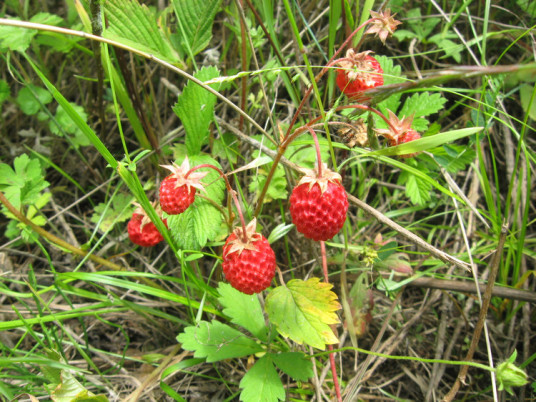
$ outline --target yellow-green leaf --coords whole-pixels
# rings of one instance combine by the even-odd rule
[[[324,350],[326,344],[333,344],[339,342],[329,325],[339,323],[339,319],[335,311],[341,308],[337,300],[337,295],[331,291],[332,285],[327,283],[320,282],[319,278],[312,278],[306,281],[296,279],[288,282],[286,286],[280,286],[271,291],[266,300],[266,310],[271,321],[276,327],[280,334],[298,343],[305,343],[314,347]]]

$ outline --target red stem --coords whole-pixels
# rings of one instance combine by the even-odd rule
[[[330,353],[329,356],[334,385],[338,401],[342,402],[342,398],[340,390],[340,386],[338,380],[334,353]],[[322,262],[322,266],[324,277],[325,282],[329,283],[328,273],[327,266],[327,260],[325,242],[320,240]],[[332,344],[328,345],[328,349],[330,352],[334,350]]]
[[[323,75],[328,71],[331,64],[335,61],[338,56],[356,34],[360,30],[366,25],[375,20],[378,20],[378,18],[371,18],[356,28],[348,37],[330,59],[327,64],[315,78],[315,82],[318,82]],[[313,84],[307,90],[294,115],[285,135],[285,138],[290,135],[290,133],[296,122],[304,106],[306,101],[311,94],[313,89]]]
[[[315,145],[316,153],[318,168],[318,178],[322,178],[322,164],[320,148],[317,136],[315,131],[308,125],[306,127],[311,134],[313,138]]]
[[[241,223],[242,228],[243,232],[243,241],[247,242],[246,226],[245,222],[239,201],[236,195],[236,193],[232,188],[226,174],[220,169],[213,165],[209,164],[203,164],[192,167],[185,175],[185,179],[193,172],[201,168],[210,168],[216,170],[220,175],[220,177],[223,177],[226,184],[226,187],[234,202],[236,206]]]

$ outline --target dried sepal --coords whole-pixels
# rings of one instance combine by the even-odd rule
[[[151,222],[151,220],[146,212],[139,203],[135,202],[131,202],[136,208],[133,213],[133,214],[137,214],[142,216],[142,219],[140,225],[140,231],[143,230],[144,226],[149,223]],[[152,201],[151,204],[155,210],[160,219],[162,219],[162,212],[163,214],[160,204],[156,201]]]
[[[162,167],[171,171],[171,176],[176,179],[175,184],[175,188],[178,188],[186,184],[189,193],[192,187],[200,190],[205,191],[203,183],[202,184],[200,180],[206,176],[209,172],[203,172],[195,171],[191,173],[186,178],[186,174],[190,171],[190,164],[187,156],[180,166],[174,162],[170,165],[159,165]]]
[[[322,194],[327,190],[329,182],[336,183],[340,183],[342,179],[341,175],[327,168],[327,164],[322,162],[322,167],[321,176],[319,176],[318,171],[318,166],[316,166],[314,170],[307,169],[305,175],[299,180],[298,186],[304,184],[309,184],[309,192],[314,185],[314,184],[318,184],[320,188]]]
[[[403,116],[400,120],[391,110],[388,110],[389,117],[388,119],[391,125],[388,129],[375,129],[376,133],[383,136],[393,143],[396,143],[397,139],[402,135],[411,129],[411,127],[414,118],[414,114],[407,117]]]
[[[370,13],[373,19],[370,25],[365,34],[377,34],[384,45],[387,37],[393,34],[393,33],[401,23],[400,21],[394,19],[395,14],[391,15],[390,9],[386,9],[386,10],[382,12],[378,12],[372,11]]]
[[[245,227],[246,232],[244,237],[244,232],[242,226],[237,227],[233,230],[233,234],[237,237],[229,242],[230,247],[226,251],[224,257],[231,253],[238,252],[239,256],[243,250],[248,250],[257,251],[257,249],[254,244],[254,243],[262,238],[262,235],[256,232],[256,217]]]

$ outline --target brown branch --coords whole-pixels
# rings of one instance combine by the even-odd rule
[[[476,324],[470,346],[466,356],[465,361],[471,361],[476,350],[481,333],[484,326],[485,320],[491,299],[496,277],[502,256],[502,254],[507,234],[507,229],[506,225],[502,225],[501,232],[496,252],[490,266],[490,273],[488,279],[488,283],[482,298],[482,304],[478,320]],[[455,397],[462,383],[465,384],[465,380],[469,367],[464,365],[460,369],[457,379],[449,392],[445,396],[443,401],[448,402],[452,401]]]
[[[472,282],[456,280],[446,280],[420,277],[408,283],[406,286],[436,289],[464,293],[477,294],[477,286]],[[497,285],[495,285],[492,292],[492,296],[507,299],[525,301],[531,303],[536,304],[536,292],[524,290]],[[479,284],[480,293],[484,293],[486,288],[486,284]]]

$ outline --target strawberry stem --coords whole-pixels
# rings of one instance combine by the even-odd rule
[[[263,201],[276,168],[283,154],[290,143],[296,136],[290,134],[298,119],[307,100],[313,91],[314,85],[310,85],[306,91],[279,146],[278,151],[274,159],[263,188],[260,193],[254,213],[255,218],[259,214],[262,207]],[[315,82],[318,82],[329,70],[339,55],[358,32],[371,22],[378,20],[380,18],[370,18],[354,30],[347,38],[323,68],[319,74],[315,76]]]
[[[328,346],[328,351],[330,351],[329,357],[332,374],[335,389],[338,401],[342,402],[342,398],[341,394],[340,387],[338,380],[335,359],[335,354],[331,351],[333,351],[333,347],[330,343]],[[320,241],[321,252],[323,275],[324,273],[324,279],[326,283],[329,283],[327,264],[326,247],[324,241]]]
[[[315,146],[317,160],[318,168],[318,177],[321,178],[322,176],[322,164],[320,148],[318,139],[315,131],[308,125],[306,127],[311,134],[313,138]]]
[[[236,193],[232,188],[229,181],[227,176],[222,170],[215,166],[210,164],[203,164],[192,167],[183,177],[188,178],[188,176],[196,170],[203,168],[210,168],[216,171],[220,174],[220,177],[224,179],[228,192],[231,196],[236,206],[241,224],[243,233],[243,237],[242,239],[245,243],[248,240],[246,232],[246,226],[244,218],[239,201],[236,195]]]

